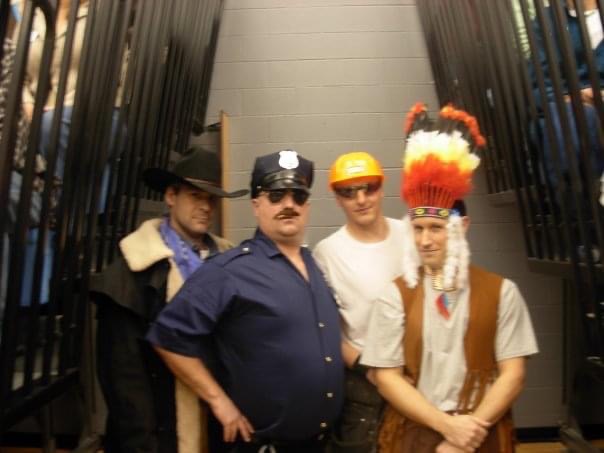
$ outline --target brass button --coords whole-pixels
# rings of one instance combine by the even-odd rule
[[[333,398],[333,393],[331,392],[329,392],[326,394],[327,398]]]
[[[327,423],[325,422],[321,422],[320,425],[321,428],[325,428],[327,427]]]
[[[326,362],[332,362],[332,358],[330,356],[326,356],[325,359]]]
[[[325,324],[321,322],[319,322],[318,325],[320,328],[324,328],[325,326]]]

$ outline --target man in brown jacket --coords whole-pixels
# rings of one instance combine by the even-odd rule
[[[509,413],[512,404],[523,388],[526,357],[537,352],[535,337],[526,305],[516,285],[511,281],[473,266],[469,263],[469,248],[465,237],[469,222],[462,199],[470,190],[472,173],[479,163],[478,157],[470,152],[471,146],[482,146],[483,139],[473,118],[463,112],[448,108],[443,109],[437,128],[428,121],[424,106],[415,106],[410,116],[403,179],[402,194],[410,209],[405,221],[407,245],[403,249],[403,274],[388,286],[375,303],[361,363],[375,368],[374,379],[379,391],[390,404],[380,437],[380,452],[417,453],[474,452],[494,453],[513,451],[513,428]]]
[[[163,193],[168,212],[166,216],[146,221],[137,229],[119,242],[121,256],[101,274],[92,279],[92,296],[97,305],[98,328],[97,335],[98,376],[108,409],[105,449],[106,453],[208,453],[205,407],[191,390],[174,377],[144,339],[149,325],[180,288],[185,280],[200,267],[208,257],[232,247],[231,243],[209,232],[217,197],[236,197],[244,195],[249,191],[227,192],[220,187],[221,167],[216,153],[199,148],[189,150],[177,163],[171,171],[155,168],[147,169],[143,175],[144,182],[152,189]]]

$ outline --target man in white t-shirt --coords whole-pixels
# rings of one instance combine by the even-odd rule
[[[347,223],[316,246],[313,255],[335,293],[339,307],[343,337],[342,349],[347,368],[345,405],[340,420],[335,429],[332,452],[368,453],[375,452],[379,421],[384,404],[375,387],[366,378],[366,370],[357,363],[365,344],[365,338],[372,302],[379,293],[380,289],[400,274],[400,259],[402,251],[402,221],[383,216],[382,207],[384,174],[379,162],[367,152],[353,152],[340,156],[332,165],[330,171],[330,186],[334,192],[338,204],[346,215]]]
[[[480,161],[469,145],[480,146],[484,143],[474,119],[464,112],[448,108],[443,110],[436,126],[428,122],[424,106],[415,106],[409,119],[410,129],[405,155],[402,194],[410,210],[404,222],[405,227],[401,275],[387,287],[374,303],[361,363],[375,368],[374,379],[380,393],[389,402],[379,439],[380,453],[456,453],[460,452],[509,453],[514,451],[513,426],[509,411],[513,402],[523,389],[526,357],[538,352],[535,336],[526,305],[516,285],[511,281],[471,265],[466,233],[470,223],[462,198],[471,190],[471,176]]]

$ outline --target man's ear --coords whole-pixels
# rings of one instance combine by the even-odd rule
[[[258,198],[253,198],[249,201],[251,201],[253,213],[256,218],[258,217],[258,212],[259,202]]]
[[[343,209],[343,205],[342,201],[339,196],[337,196],[334,192],[334,197],[337,204],[341,209]],[[310,198],[309,199],[310,201]]]
[[[169,208],[173,207],[175,203],[176,196],[176,192],[174,188],[175,187],[169,186],[171,187],[167,187],[164,193],[164,201]]]

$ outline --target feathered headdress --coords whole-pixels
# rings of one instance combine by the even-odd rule
[[[464,111],[456,109],[450,105],[443,108],[436,123],[431,122],[428,117],[424,103],[416,103],[408,113],[405,128],[408,137],[404,160],[401,196],[408,204],[412,216],[427,215],[447,218],[450,210],[456,200],[463,198],[472,188],[471,178],[480,161],[478,156],[471,150],[485,146],[485,138],[481,135],[476,119]]]
[[[453,287],[462,288],[467,285],[470,251],[464,232],[460,215],[451,209],[456,201],[463,199],[472,188],[472,174],[481,161],[474,150],[486,144],[475,118],[464,111],[455,109],[451,104],[441,110],[437,121],[433,122],[427,117],[426,106],[422,103],[416,103],[406,117],[405,130],[408,138],[403,163],[403,173],[401,189],[401,195],[409,207],[409,214],[404,220],[409,242],[404,250],[403,267],[403,277],[409,287],[415,287],[418,283],[418,271],[421,261],[412,239],[413,235],[411,219],[428,216],[448,220],[447,227],[448,232],[447,253],[443,269],[445,288]]]

